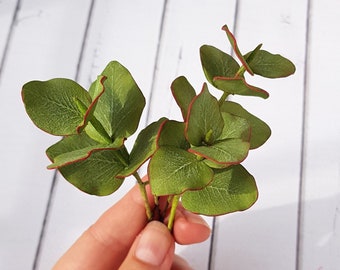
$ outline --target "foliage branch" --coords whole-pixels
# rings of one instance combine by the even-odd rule
[[[172,230],[175,210],[180,200],[186,210],[205,215],[220,215],[247,209],[256,202],[258,195],[255,179],[241,164],[251,150],[262,146],[271,135],[271,130],[265,122],[250,113],[239,104],[228,99],[228,95],[239,95],[260,97],[266,99],[269,95],[264,89],[246,83],[245,73],[270,78],[287,77],[295,72],[295,67],[292,62],[278,54],[273,54],[261,49],[262,43],[251,51],[243,55],[238,46],[235,38],[226,25],[223,28],[234,50],[237,59],[226,53],[210,45],[203,45],[200,49],[200,57],[203,70],[208,83],[222,92],[218,99],[208,90],[208,84],[204,83],[198,94],[186,78],[182,76],[175,79],[171,85],[171,91],[182,113],[183,121],[170,120],[164,117],[146,126],[138,135],[130,152],[126,148],[125,141],[136,132],[145,104],[145,98],[129,71],[117,61],[110,62],[104,70],[91,85],[88,91],[74,81],[62,77],[45,81],[30,81],[23,86],[22,96],[28,116],[39,128],[53,135],[64,136],[61,140],[48,148],[46,152],[51,162],[48,169],[57,169],[67,181],[86,193],[101,196],[109,195],[117,190],[128,176],[132,175],[137,179],[145,204],[148,221],[156,218],[162,220],[170,210],[168,226]],[[148,161],[148,180],[143,182],[138,173],[138,169]],[[149,184],[157,206],[152,209],[146,193]],[[166,200],[165,206],[160,207],[160,199]]]

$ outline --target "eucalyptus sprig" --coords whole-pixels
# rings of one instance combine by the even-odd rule
[[[23,86],[22,95],[27,114],[39,128],[53,135],[62,136],[61,140],[45,150],[52,163],[47,168],[58,170],[67,181],[86,193],[101,196],[109,195],[117,190],[128,176],[134,176],[138,183],[145,203],[148,220],[156,219],[163,220],[167,212],[170,212],[168,227],[172,229],[177,205],[180,200],[186,210],[205,215],[220,215],[247,209],[254,204],[259,196],[254,177],[241,164],[251,150],[262,146],[272,134],[267,124],[246,110],[239,104],[228,99],[228,95],[241,95],[268,98],[269,94],[264,90],[246,82],[245,73],[270,78],[279,78],[289,76],[295,72],[295,67],[292,62],[280,55],[275,55],[261,49],[261,44],[246,54],[241,53],[235,38],[227,26],[222,26],[235,52],[236,58],[210,45],[203,45],[200,49],[200,57],[203,70],[209,84],[222,92],[217,98],[209,90],[205,82],[198,94],[186,78],[182,76],[175,79],[170,88],[183,116],[182,121],[171,120],[164,117],[150,124],[139,132],[130,153],[125,146],[125,141],[137,130],[145,104],[145,99],[142,92],[128,70],[117,61],[111,61],[91,85],[88,91],[74,81],[62,77],[45,81],[30,81]],[[148,181],[143,181],[138,173],[138,169],[148,161]],[[146,188],[149,184],[156,204],[153,208],[148,200]],[[161,208],[159,202],[165,199],[166,203]]]

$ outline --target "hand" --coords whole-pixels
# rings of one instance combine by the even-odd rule
[[[180,244],[189,244],[201,242],[207,239],[210,234],[210,229],[201,217],[188,212],[180,206],[177,209],[172,235],[164,224],[157,221],[147,222],[145,212],[144,202],[140,194],[138,186],[135,186],[116,204],[108,210],[88,229],[83,234],[63,256],[57,263],[53,269],[56,270],[79,269],[83,270],[88,269],[94,270],[133,269],[182,270],[191,269],[187,263],[182,259],[174,254],[175,245],[175,241]]]

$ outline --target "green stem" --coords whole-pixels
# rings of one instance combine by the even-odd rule
[[[139,185],[140,190],[142,197],[144,201],[146,212],[147,217],[148,221],[151,221],[153,216],[150,204],[148,198],[147,192],[146,189],[146,184],[147,186],[148,182],[143,182],[138,173],[136,171],[133,175],[137,181],[137,182]]]
[[[224,92],[222,96],[221,97],[218,102],[219,102],[219,106],[221,107],[227,98],[229,94],[228,92]]]
[[[169,230],[172,231],[175,218],[176,210],[179,202],[180,196],[181,195],[174,195],[172,199],[171,209],[169,218],[168,225],[167,225]]]
[[[242,77],[244,74],[246,70],[247,69],[243,66],[241,66],[237,72],[235,76],[235,78],[240,77]]]
[[[157,205],[158,207],[159,203],[159,197],[155,195],[154,194],[154,199],[155,205]]]

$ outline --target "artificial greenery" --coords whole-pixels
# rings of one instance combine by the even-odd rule
[[[116,191],[122,184],[125,178],[132,175],[136,178],[145,202],[148,221],[156,218],[160,220],[170,211],[168,226],[171,230],[177,205],[180,200],[186,210],[205,215],[219,215],[247,209],[254,204],[259,196],[254,177],[240,163],[248,156],[249,150],[257,148],[264,144],[270,136],[271,131],[268,125],[235,102],[228,100],[228,95],[241,95],[268,98],[267,92],[246,82],[245,73],[270,78],[277,78],[289,76],[295,72],[295,67],[289,60],[279,55],[275,55],[261,49],[262,44],[246,54],[241,54],[235,38],[226,26],[222,26],[235,52],[236,58],[210,45],[203,45],[200,49],[200,57],[204,73],[209,84],[222,91],[218,99],[210,92],[206,82],[198,94],[186,78],[182,76],[175,79],[170,88],[182,114],[183,121],[170,120],[164,117],[150,124],[139,133],[130,152],[126,148],[124,143],[137,130],[142,112],[145,106],[145,98],[129,71],[117,61],[110,62],[104,70],[92,84],[88,91],[74,81],[63,78],[58,78],[47,81],[30,81],[23,86],[22,95],[27,113],[34,123],[41,129],[53,135],[64,136],[61,140],[47,149],[46,153],[51,161],[50,169],[58,169],[67,181],[86,193],[101,196],[108,195]],[[148,180],[143,182],[138,173],[138,169],[148,161]],[[156,205],[153,209],[147,197],[146,185],[150,186]],[[165,198],[166,204],[160,207],[160,201]]]

